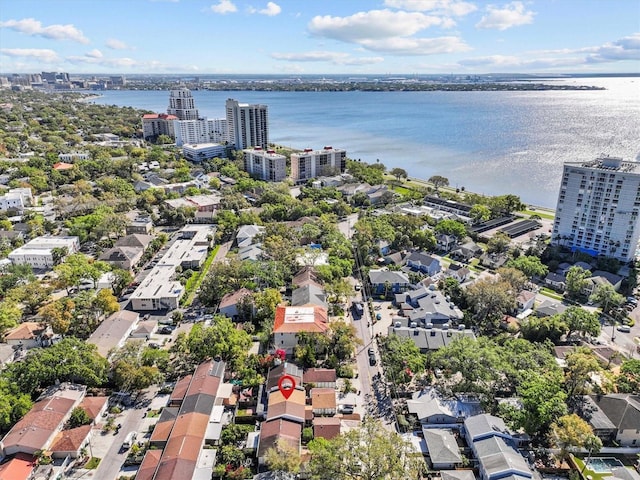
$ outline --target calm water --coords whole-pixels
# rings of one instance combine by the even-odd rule
[[[602,153],[634,160],[640,151],[640,78],[557,79],[561,83],[604,86],[608,90],[592,91],[491,92],[241,92],[193,91],[200,115],[212,118],[223,117],[225,100],[230,97],[242,102],[267,104],[269,108],[270,140],[275,143],[300,148],[319,148],[328,145],[346,149],[348,157],[369,162],[379,160],[389,168],[404,167],[412,177],[427,178],[435,174],[446,176],[453,186],[465,186],[468,190],[490,195],[514,193],[530,204],[555,207],[563,161],[589,160]],[[168,105],[168,91],[107,91],[96,103],[141,108],[164,113]]]

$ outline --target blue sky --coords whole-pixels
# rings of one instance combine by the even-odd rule
[[[541,0],[519,1],[428,0],[19,0],[0,0],[0,73],[55,71],[80,73],[299,74],[411,74],[512,72],[529,73],[601,73],[640,72],[640,0]]]

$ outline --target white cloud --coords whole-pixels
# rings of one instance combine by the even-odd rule
[[[103,55],[101,51],[97,49],[93,49],[93,50],[87,53],[86,55],[89,57],[99,59],[99,58],[103,58]]]
[[[126,42],[117,39],[109,38],[105,43],[106,46],[111,49],[116,50],[126,50],[131,49],[133,48],[126,44]]]
[[[443,24],[443,19],[435,16],[430,16],[417,12],[395,12],[385,9],[357,13],[348,17],[317,16],[312,19],[309,25],[309,29],[312,34],[347,42],[359,43],[364,40],[391,38],[398,36],[409,36],[429,27]]]
[[[33,58],[39,61],[47,63],[52,63],[58,61],[59,59],[56,52],[50,49],[23,49],[19,48],[11,49],[0,49],[0,53],[4,55],[12,57],[16,57]]]
[[[535,14],[533,11],[526,11],[523,3],[519,1],[514,1],[501,8],[494,5],[490,5],[486,7],[487,12],[475,26],[479,28],[505,30],[517,26],[533,23],[533,19]]]
[[[275,3],[273,2],[268,2],[266,8],[259,10],[258,13],[269,16],[275,16],[281,13],[281,7]]]
[[[0,28],[8,28],[18,32],[33,36],[39,36],[50,39],[59,40],[70,40],[85,44],[89,43],[89,41],[80,30],[70,24],[66,25],[56,24],[44,27],[41,22],[32,18],[27,18],[20,20],[8,20],[0,23]]]
[[[611,43],[595,48],[592,54],[587,57],[587,63],[599,63],[624,60],[633,60],[640,61],[640,33],[636,33]]]
[[[338,65],[361,65],[376,64],[385,60],[381,57],[354,57],[347,53],[324,51],[309,51],[311,52],[295,53],[275,53],[271,54],[272,58],[279,60],[294,62],[329,62]]]
[[[478,9],[473,3],[456,0],[385,0],[384,4],[389,7],[413,11],[429,11],[435,13],[445,15],[464,16]]]
[[[229,13],[233,13],[237,11],[236,5],[230,0],[219,0],[218,4],[211,5],[210,10],[215,13],[223,15]]]
[[[447,37],[425,38],[403,38],[399,37],[382,40],[369,40],[362,42],[362,45],[371,50],[384,53],[399,55],[433,55],[438,54],[462,52],[472,50],[463,40],[458,37],[452,36]]]

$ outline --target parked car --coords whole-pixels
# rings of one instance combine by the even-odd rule
[[[628,325],[620,325],[616,327],[619,332],[627,333],[631,332],[631,327]]]

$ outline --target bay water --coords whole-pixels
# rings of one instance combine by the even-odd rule
[[[640,151],[640,77],[614,77],[610,78],[569,78],[545,80],[546,83],[599,86],[606,90],[477,91],[467,92],[292,92],[195,90],[193,94],[200,115],[212,118],[224,118],[225,100],[230,97],[245,103],[268,104],[270,142],[296,148],[321,148],[328,145],[346,149],[348,157],[372,163],[379,161],[389,168],[402,167],[413,177],[426,179],[433,175],[446,176],[452,185],[486,195],[517,194],[528,204],[555,208],[563,162],[591,160],[602,154],[635,160]],[[112,91],[104,91],[93,103],[134,107],[165,113],[169,102],[169,91]]]

